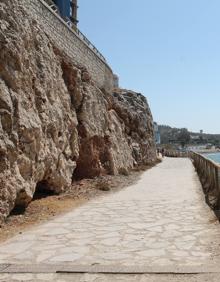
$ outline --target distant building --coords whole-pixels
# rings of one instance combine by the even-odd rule
[[[200,130],[200,134],[203,134],[203,130]]]
[[[78,7],[77,4],[77,0],[44,0],[50,5],[55,4],[59,12],[59,13],[64,20],[68,21],[73,24],[71,25],[74,27],[76,27],[78,22],[77,15],[77,11]]]
[[[161,138],[158,125],[155,121],[154,123],[154,133],[155,143],[157,144],[161,144]]]
[[[200,136],[198,135],[190,135],[190,139],[193,141],[194,140],[200,140]]]

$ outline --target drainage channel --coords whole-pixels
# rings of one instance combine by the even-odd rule
[[[82,274],[86,273],[95,274],[175,274],[179,275],[194,274],[199,274],[220,273],[219,265],[213,265],[191,266],[169,266],[171,265],[163,266],[125,266],[111,265],[107,266],[103,265],[91,265],[85,266],[80,265],[76,265],[40,264],[22,265],[20,264],[0,264],[0,273],[56,273],[65,274],[63,273]]]

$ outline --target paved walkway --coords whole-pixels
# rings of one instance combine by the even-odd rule
[[[116,193],[110,194],[91,201],[83,206],[74,210],[47,223],[15,237],[0,246],[0,264],[17,264],[28,269],[43,265],[49,272],[55,269],[75,269],[79,266],[87,268],[93,267],[99,270],[103,267],[114,273],[118,269],[123,273],[137,266],[144,272],[190,272],[194,273],[211,271],[210,267],[217,266],[220,261],[220,227],[209,207],[205,204],[200,183],[192,165],[189,159],[171,159],[167,158],[160,164],[144,173],[138,183]],[[127,275],[123,280],[112,279],[107,276],[91,274],[89,280],[85,280],[85,275],[79,276],[76,281],[158,281],[156,280],[142,280],[144,275],[137,275],[135,280],[129,280]],[[0,281],[7,281],[8,274],[2,274]],[[33,281],[42,281],[36,276]],[[66,278],[58,281],[70,281]],[[55,274],[46,274],[51,277]],[[169,281],[178,281],[170,278]],[[56,281],[54,275],[52,280]]]

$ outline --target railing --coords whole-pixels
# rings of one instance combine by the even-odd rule
[[[98,50],[88,39],[75,25],[71,22],[69,18],[64,18],[60,15],[58,7],[56,6],[52,0],[42,0],[46,6],[47,5],[58,17],[63,20],[68,28],[71,29],[72,32],[76,33],[81,40],[97,55],[100,59],[106,63],[106,59],[105,58]]]
[[[190,155],[196,170],[200,178],[203,188],[207,204],[213,209],[217,212],[218,211],[219,213],[220,205],[220,165],[219,165],[211,160],[208,159],[204,156],[200,154],[191,151]]]
[[[188,158],[189,156],[189,152],[185,152],[174,150],[165,150],[165,156],[169,157],[178,158]]]
[[[87,46],[95,52],[99,58],[100,58],[104,61],[106,62],[106,59],[105,58],[98,50],[88,39],[77,27],[74,27],[74,31],[77,33],[81,40],[82,39],[87,45]]]

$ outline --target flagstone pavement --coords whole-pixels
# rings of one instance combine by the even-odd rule
[[[176,269],[196,269],[195,274],[188,274],[192,278],[186,277],[186,281],[198,281],[192,279],[199,279],[199,275],[204,278],[208,275],[212,275],[212,280],[206,281],[220,281],[218,273],[210,274],[210,269],[220,264],[220,226],[213,213],[205,203],[200,183],[190,159],[179,159],[165,158],[163,162],[145,172],[135,184],[115,193],[109,193],[104,196],[97,198],[66,214],[58,217],[44,224],[35,227],[5,242],[0,245],[0,265],[21,265],[26,267],[28,272],[29,266],[45,265],[48,269],[47,273],[17,273],[7,273],[7,266],[0,276],[0,281],[111,281],[185,281],[184,275],[178,280],[178,275],[172,276]],[[74,274],[74,280],[66,274],[55,274],[51,269],[61,266],[70,269],[78,266],[89,267],[93,266],[105,268],[111,266],[114,273],[106,274],[96,273]],[[117,274],[117,269],[128,269],[136,266],[141,267],[145,273],[141,274],[128,275],[123,272]],[[170,273],[160,277],[160,280],[155,272],[168,268]],[[154,273],[149,275],[150,269],[154,269]],[[196,274],[201,270],[202,274]]]

